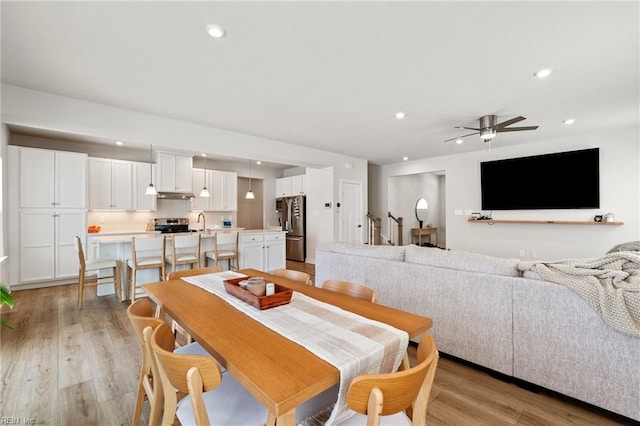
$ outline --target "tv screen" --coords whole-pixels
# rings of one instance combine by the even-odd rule
[[[481,162],[481,198],[483,210],[522,210],[545,209],[596,209],[600,207],[599,190],[599,148],[589,149],[485,162]]]

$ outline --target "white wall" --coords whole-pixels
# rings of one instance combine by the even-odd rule
[[[307,168],[306,173],[306,183],[305,192],[307,193],[306,202],[307,236],[307,262],[315,263],[315,248],[328,246],[333,239],[334,217],[333,184],[333,167],[329,167],[322,169],[313,169]],[[329,208],[325,207],[325,203],[332,204]]]
[[[616,244],[640,239],[640,133],[637,127],[600,134],[581,135],[571,138],[543,141],[538,143],[407,162],[384,166],[371,175],[374,179],[370,184],[376,186],[369,192],[380,197],[372,205],[391,207],[388,192],[390,183],[394,177],[444,170],[446,178],[445,189],[446,204],[445,213],[447,248],[473,251],[504,257],[520,257],[519,252],[523,250],[527,259],[555,259],[600,256]],[[612,212],[616,215],[616,220],[625,222],[622,226],[563,225],[539,224],[469,224],[466,215],[455,215],[456,210],[480,211],[480,193],[479,164],[483,161],[589,148],[600,147],[600,182],[601,208],[591,210],[559,210],[493,211],[493,219],[519,219],[591,221],[594,215]],[[544,188],[519,188],[515,182],[509,184],[514,189],[509,189],[506,182],[505,187],[510,190],[520,191],[524,198],[529,190],[544,190]]]

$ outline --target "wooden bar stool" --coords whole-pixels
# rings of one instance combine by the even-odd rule
[[[188,265],[192,270],[195,264],[198,269],[200,265],[201,234],[196,235],[174,235],[173,240],[171,253],[168,255],[165,262],[171,264],[171,271],[175,272],[178,265]]]
[[[132,258],[127,261],[127,284],[131,302],[135,301],[139,287],[137,281],[137,272],[141,270],[154,269],[159,269],[159,281],[164,280],[165,274],[165,262],[166,236],[160,237],[152,237],[140,238],[132,237]],[[141,291],[138,295],[144,295]]]
[[[116,294],[119,302],[122,301],[121,270],[120,261],[108,258],[91,260],[87,261],[85,257],[80,236],[74,236],[74,242],[75,248],[78,254],[79,262],[78,295],[78,309],[82,309],[84,288],[86,286],[96,286],[99,284],[114,284]],[[105,276],[98,276],[98,272],[104,269],[112,269],[112,274]]]
[[[239,232],[216,232],[213,237],[214,252],[205,252],[205,266],[209,266],[209,259],[214,260],[214,266],[217,266],[220,260],[227,260],[229,270],[238,269],[238,244]]]

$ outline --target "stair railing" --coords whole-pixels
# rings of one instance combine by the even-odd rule
[[[394,245],[403,246],[403,218],[401,217],[396,218],[388,211],[388,218],[389,240],[389,244]]]
[[[367,212],[367,244],[372,245],[381,245],[381,218],[375,217],[371,214]]]

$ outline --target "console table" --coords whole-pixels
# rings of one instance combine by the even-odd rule
[[[426,227],[428,228],[411,228],[411,243],[413,244],[416,238],[419,246],[422,246],[422,236],[429,236],[429,242],[437,247],[437,228]]]

